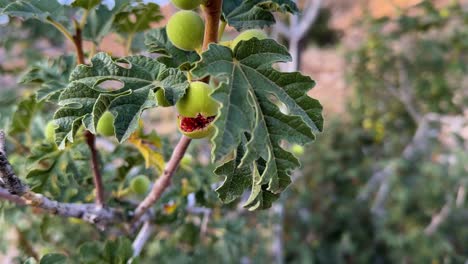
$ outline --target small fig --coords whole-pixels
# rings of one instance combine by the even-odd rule
[[[292,144],[291,150],[294,155],[298,156],[298,157],[303,155],[305,150],[304,151],[304,147],[300,145],[296,144],[294,144],[293,146]]]
[[[190,11],[179,11],[172,16],[169,20],[166,27],[167,34],[169,39],[173,45],[180,49],[188,51],[193,51],[201,47],[203,43],[204,33],[204,23],[202,19],[196,12]]]
[[[114,125],[114,117],[111,112],[106,111],[101,117],[98,122],[96,129],[97,133],[98,133],[104,136],[112,136],[115,134]]]
[[[130,188],[132,192],[139,195],[143,195],[146,194],[150,186],[151,182],[149,178],[147,176],[143,175],[139,175],[137,176],[131,180],[130,184]]]

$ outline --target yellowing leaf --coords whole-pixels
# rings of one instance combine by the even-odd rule
[[[165,164],[164,158],[162,152],[162,146],[160,138],[153,132],[148,135],[144,135],[141,128],[134,133],[129,138],[128,142],[138,149],[140,153],[141,153],[145,160],[145,165],[147,169],[152,166],[161,172],[164,168]]]

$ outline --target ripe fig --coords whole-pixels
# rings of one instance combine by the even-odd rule
[[[204,33],[204,23],[202,19],[196,12],[190,11],[179,11],[172,16],[169,20],[166,27],[167,34],[169,39],[173,45],[180,49],[188,51],[193,51],[201,47],[203,43]]]
[[[218,104],[210,95],[213,89],[211,86],[203,82],[192,82],[183,98],[178,101],[176,105],[179,113],[179,128],[182,133],[187,136],[194,139],[204,138],[213,134],[214,128],[212,124],[217,114]]]

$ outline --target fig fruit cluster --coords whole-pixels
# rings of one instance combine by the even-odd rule
[[[214,89],[211,85],[198,81],[191,82],[184,96],[176,103],[176,107],[179,113],[178,120],[178,126],[180,131],[189,138],[196,139],[208,137],[214,134],[214,128],[213,123],[218,112],[219,104],[210,96]],[[174,5],[181,10],[175,13],[169,20],[166,27],[166,30],[169,41],[176,47],[185,51],[196,51],[200,54],[204,39],[205,24],[202,18],[196,11],[199,6],[204,4],[204,0],[171,0]],[[267,35],[261,30],[255,29],[251,29],[240,33],[235,39],[219,43],[234,50],[239,43],[253,38],[262,39],[266,39]],[[156,99],[158,106],[166,107],[171,105],[165,96],[165,91],[161,89],[156,92]]]

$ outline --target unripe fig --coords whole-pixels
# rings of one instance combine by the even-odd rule
[[[172,105],[166,100],[165,95],[164,90],[160,89],[155,93],[157,105],[163,107],[168,107]]]
[[[192,155],[189,154],[185,154],[182,159],[181,162],[180,162],[182,166],[190,166],[192,164],[193,160],[193,159]]]
[[[179,128],[182,133],[187,136],[194,139],[203,138],[212,135],[214,131],[214,128],[212,124],[217,114],[218,104],[210,95],[213,89],[207,84],[203,82],[192,82],[187,90],[186,95],[177,102],[176,106],[179,113]]]
[[[151,182],[149,178],[147,176],[143,175],[139,175],[137,176],[131,180],[130,184],[130,188],[132,192],[139,195],[143,195],[146,194],[150,186]]]
[[[104,113],[99,120],[96,129],[97,133],[98,133],[104,136],[112,136],[115,134],[114,127],[114,116],[108,111]]]
[[[178,8],[186,10],[191,10],[196,8],[204,1],[202,0],[171,0],[172,3]]]
[[[54,121],[52,120],[48,122],[45,128],[44,134],[46,139],[49,141],[54,142],[55,140],[55,133],[56,125]]]
[[[250,29],[252,30],[248,30],[244,31],[240,34],[232,41],[231,45],[231,49],[234,50],[234,49],[238,44],[241,41],[245,41],[255,37],[256,38],[260,40],[268,38],[265,32],[261,30],[255,29]]]
[[[296,144],[294,144],[291,148],[292,153],[296,155],[297,156],[302,156],[304,153],[304,147],[300,145]]]
[[[179,11],[172,16],[169,20],[166,27],[167,34],[169,39],[173,45],[183,50],[190,51],[196,50],[201,47],[203,43],[204,33],[204,23],[201,17],[196,13],[192,11]]]

